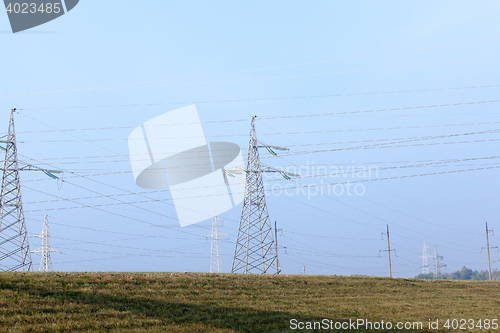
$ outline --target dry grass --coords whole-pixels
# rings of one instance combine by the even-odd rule
[[[11,332],[75,332],[92,331],[147,332],[290,332],[290,319],[295,318],[301,321],[319,321],[326,318],[335,322],[361,318],[373,321],[424,321],[424,329],[406,332],[437,332],[426,328],[428,319],[493,319],[498,317],[500,308],[500,282],[438,281],[360,277],[318,276],[279,276],[173,273],[0,273],[0,331]],[[324,330],[320,332],[333,332],[337,330]]]

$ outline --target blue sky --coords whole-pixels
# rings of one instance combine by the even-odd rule
[[[117,1],[86,1],[61,18],[25,32],[11,34],[7,14],[0,15],[1,64],[0,111],[6,133],[10,108],[22,108],[16,119],[19,158],[35,164],[67,171],[62,189],[42,174],[22,173],[24,207],[29,235],[40,233],[44,214],[50,215],[52,246],[62,252],[52,254],[54,269],[64,271],[205,271],[209,270],[210,244],[205,236],[210,232],[210,221],[180,229],[168,192],[149,192],[136,186],[129,165],[127,139],[132,129],[152,118],[179,107],[196,104],[208,142],[223,139],[238,144],[246,150],[251,115],[258,115],[257,134],[266,143],[290,147],[290,152],[273,158],[261,152],[264,163],[282,168],[318,165],[341,168],[350,166],[378,168],[378,179],[364,179],[364,195],[268,195],[269,216],[284,232],[279,238],[281,270],[288,275],[300,273],[304,264],[308,274],[360,274],[386,276],[388,271],[381,234],[389,223],[392,244],[398,254],[393,259],[394,276],[412,277],[421,272],[422,241],[438,249],[448,272],[461,268],[486,269],[484,222],[498,229],[499,170],[498,147],[500,116],[498,110],[500,43],[499,3],[495,1],[421,1],[417,3],[386,1],[255,1],[244,3],[224,1],[150,1],[136,5]],[[241,205],[223,214],[223,232],[231,235],[221,243],[223,272],[230,271]],[[303,176],[297,184],[313,188],[320,183],[354,180]],[[286,186],[288,182],[269,177],[266,184]],[[492,268],[500,267],[498,253],[492,253]],[[38,238],[29,238],[32,249],[40,247]],[[498,237],[492,236],[491,245],[499,245]],[[40,258],[33,255],[36,270]]]

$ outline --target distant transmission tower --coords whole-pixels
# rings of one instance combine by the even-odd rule
[[[245,171],[246,175],[245,192],[234,256],[232,267],[232,273],[252,273],[267,274],[274,270],[277,275],[281,271],[278,259],[274,236],[269,217],[265,196],[262,173],[267,172],[275,172],[279,173],[287,180],[292,176],[298,176],[261,164],[259,156],[259,148],[266,148],[271,154],[277,155],[272,149],[285,150],[284,148],[266,145],[257,140],[255,125],[255,115],[251,120],[250,140],[249,140],[247,164]],[[228,170],[228,174],[236,172]]]
[[[216,211],[214,209],[214,213],[212,225],[212,232],[206,236],[211,238],[211,256],[210,269],[210,273],[221,273],[221,260],[220,256],[219,237],[222,236],[229,236],[228,234],[219,232],[218,229],[218,222],[221,218],[216,215]]]
[[[424,240],[423,245],[423,254],[420,258],[422,259],[422,274],[428,274],[429,272],[428,258],[430,257],[427,253],[428,246],[426,246],[426,242]]]
[[[441,273],[441,269],[442,267],[446,267],[447,265],[440,264],[443,259],[443,256],[440,256],[438,255],[437,246],[435,246],[434,266],[434,279],[438,279],[441,278],[442,274]]]
[[[50,177],[55,179],[59,178],[52,174],[61,172],[42,169],[29,164],[26,164],[18,161],[15,130],[14,123],[14,113],[18,110],[12,109],[10,114],[9,129],[5,140],[0,140],[0,143],[6,144],[5,148],[0,146],[0,149],[5,150],[5,154],[0,195],[0,270],[5,272],[21,270],[27,272],[33,270],[32,260],[29,246],[28,237],[22,203],[19,171],[41,171]]]
[[[41,259],[39,271],[42,272],[49,272],[53,271],[50,253],[53,252],[59,252],[50,247],[50,232],[48,222],[48,215],[45,215],[44,220],[42,231],[41,235],[35,235],[34,237],[42,238],[42,247],[39,249],[30,252],[35,253],[42,253],[42,257]]]

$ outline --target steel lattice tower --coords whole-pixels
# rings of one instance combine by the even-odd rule
[[[247,164],[245,172],[246,176],[245,192],[234,257],[232,267],[232,273],[257,273],[266,274],[273,270],[279,275],[280,269],[277,252],[276,253],[274,234],[271,225],[266,204],[262,173],[267,171],[262,169],[259,157],[259,143],[257,139],[255,127],[255,115],[251,120],[251,125]]]
[[[422,259],[422,274],[427,274],[429,273],[429,269],[428,260],[429,256],[427,253],[428,246],[426,246],[426,242],[424,240],[423,245],[423,254],[420,258]]]
[[[434,267],[434,279],[438,279],[441,278],[442,274],[441,273],[441,267],[446,267],[447,265],[440,264],[443,259],[443,256],[440,256],[438,255],[437,246],[435,246],[434,266]]]
[[[22,269],[25,272],[33,270],[27,232],[22,204],[18,162],[14,121],[14,115],[16,108],[11,110],[7,140],[2,142],[6,144],[2,181],[0,196],[0,271],[14,271]]]
[[[210,273],[221,273],[221,260],[220,255],[219,236],[228,236],[228,234],[219,232],[218,229],[218,220],[222,220],[216,215],[216,211],[214,209],[214,213],[212,225],[212,232],[206,236],[211,238],[211,256],[210,269]]]
[[[35,253],[42,253],[42,257],[41,259],[39,271],[42,272],[49,272],[53,271],[50,253],[53,252],[59,252],[50,247],[50,233],[48,221],[48,215],[45,215],[44,220],[42,231],[41,235],[35,235],[34,237],[42,238],[42,247],[39,249],[30,252]]]

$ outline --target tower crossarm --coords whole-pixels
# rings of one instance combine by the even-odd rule
[[[29,164],[20,161],[19,164],[20,164],[19,169],[21,171],[39,171],[54,179],[58,179],[60,178],[54,174],[62,174],[63,172],[64,171],[46,169],[42,168]]]
[[[223,170],[226,176],[235,177],[234,175],[237,175],[245,173],[277,173],[281,175],[285,179],[289,180],[293,177],[301,178],[300,177],[300,175],[287,172],[261,163],[261,167],[260,171],[258,170],[246,170],[240,167],[235,167]]]
[[[300,178],[300,175],[287,172],[283,170],[278,169],[261,163],[261,172],[268,173],[278,173],[284,178],[288,180],[292,179],[291,178],[291,177],[295,177]]]
[[[284,151],[288,151],[290,150],[289,148],[271,145],[266,144],[259,140],[257,140],[257,144],[258,144],[257,148],[265,148],[271,155],[276,156],[277,156],[277,154],[274,150]]]

